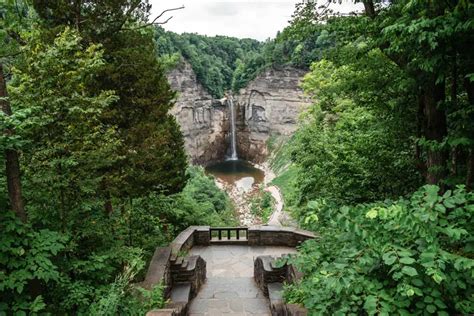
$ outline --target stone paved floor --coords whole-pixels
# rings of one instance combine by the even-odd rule
[[[201,255],[206,262],[207,270],[207,281],[202,287],[196,298],[190,303],[189,316],[246,315],[271,315],[269,310],[268,301],[261,292],[256,285],[253,278],[253,259],[260,255],[265,255],[280,256],[281,254],[294,253],[295,248],[279,247],[252,247],[240,245],[214,245],[207,247],[203,247],[197,246],[191,249],[191,254],[196,254]]]

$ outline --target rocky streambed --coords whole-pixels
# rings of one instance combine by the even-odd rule
[[[270,183],[276,176],[266,163],[260,165],[252,164],[248,162],[240,160],[228,160],[210,166],[205,169],[207,173],[213,175],[218,187],[226,192],[234,203],[239,221],[241,226],[246,226],[266,224],[263,220],[252,212],[252,202],[261,195],[263,191],[269,192],[272,196],[274,200],[274,209],[268,224],[272,225],[282,225],[282,220],[288,217],[283,210],[283,199],[277,186],[270,185]]]

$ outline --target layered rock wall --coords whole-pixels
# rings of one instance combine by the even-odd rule
[[[301,112],[309,106],[309,100],[304,97],[302,89],[299,86],[301,80],[304,75],[304,71],[299,70],[292,68],[283,68],[281,69],[269,68],[252,81],[245,89],[242,89],[237,97],[238,118],[237,129],[238,149],[239,157],[255,162],[260,162],[264,160],[268,154],[267,142],[270,137],[289,137],[296,131],[298,117]]]
[[[196,76],[190,64],[183,60],[180,64],[167,75],[171,88],[178,93],[175,105],[171,112],[176,118],[181,128],[184,138],[186,151],[191,161],[198,164],[203,164],[222,159],[225,155],[227,148],[227,144],[225,138],[228,132],[227,108],[218,100],[215,100],[202,86],[197,80]]]
[[[236,122],[237,150],[239,157],[253,162],[262,162],[268,155],[267,141],[271,137],[290,136],[297,128],[297,120],[300,113],[309,105],[309,101],[305,98],[299,84],[305,72],[292,68],[270,68],[262,73],[247,86],[234,96],[237,118]],[[179,66],[167,75],[172,88],[178,92],[176,103],[171,113],[175,115],[183,133],[187,153],[193,163],[204,164],[224,159],[229,149],[230,112],[226,102],[213,99],[197,80],[190,64],[183,60]]]

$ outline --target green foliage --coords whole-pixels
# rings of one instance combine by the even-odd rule
[[[474,209],[474,194],[461,186],[442,194],[438,186],[424,186],[407,200],[390,201],[342,207],[338,208],[323,201],[314,201],[314,208],[304,216],[310,220],[304,225],[319,232],[317,240],[306,242],[301,248],[301,254],[292,261],[307,275],[300,283],[289,287],[288,299],[302,303],[314,314],[359,314],[364,312],[370,315],[379,314],[406,314],[415,315],[439,313],[444,315],[460,313],[469,314],[474,313],[474,307],[472,299],[474,284],[472,272],[474,267],[473,253],[474,245],[472,237]]]
[[[156,45],[159,56],[166,56],[178,54],[185,58],[191,65],[200,83],[215,97],[222,97],[226,91],[230,90],[234,85],[235,80],[239,82],[254,79],[249,77],[242,78],[241,68],[242,60],[246,60],[254,56],[260,51],[262,44],[256,40],[248,39],[240,39],[224,36],[219,36],[211,37],[190,33],[178,34],[166,31],[159,26],[156,30]],[[234,80],[236,70],[239,78]]]
[[[233,215],[230,202],[201,171],[185,175],[186,160],[182,137],[175,119],[168,113],[175,95],[170,89],[163,70],[178,61],[178,55],[163,56],[157,61],[152,29],[142,26],[147,8],[144,4],[130,6],[129,1],[114,0],[101,3],[81,1],[80,13],[66,1],[47,2],[33,1],[38,17],[30,6],[25,12],[29,19],[7,11],[25,23],[23,30],[13,18],[6,25],[20,40],[16,41],[2,28],[0,36],[21,53],[9,59],[12,64],[8,85],[13,116],[1,116],[0,127],[15,130],[15,135],[0,135],[1,161],[5,161],[4,150],[11,148],[21,151],[22,186],[28,214],[28,224],[12,226],[10,218],[1,221],[2,236],[0,279],[1,313],[98,314],[144,314],[149,306],[161,306],[163,302],[162,287],[139,294],[130,284],[138,282],[143,275],[143,264],[150,259],[156,247],[168,243],[180,230],[193,223],[227,223],[232,221]],[[4,169],[0,173],[0,205],[4,210],[9,208]],[[9,2],[8,10],[23,2]],[[189,175],[192,181],[181,194]]]
[[[177,216],[176,223],[180,223],[180,228],[182,229],[192,225],[229,226],[235,225],[236,223],[233,206],[225,192],[219,189],[212,178],[204,174],[203,168],[196,166],[190,166],[187,171],[190,178],[187,185],[182,192],[176,202]]]
[[[274,209],[274,201],[272,196],[269,192],[261,190],[258,195],[253,198],[251,202],[251,210],[254,215],[261,219],[263,223],[267,223]]]
[[[284,200],[285,208],[287,212],[296,214],[294,208],[298,207],[297,206],[298,196],[299,196],[296,182],[299,174],[298,169],[294,164],[290,164],[290,165],[283,169],[279,172],[277,177],[273,179],[271,183],[275,185],[279,188]]]
[[[261,53],[247,53],[243,58],[236,61],[236,67],[233,74],[232,83],[232,91],[237,92],[242,88],[243,88],[261,72],[266,66],[265,60]]]
[[[125,266],[123,271],[109,287],[101,298],[91,306],[87,314],[94,315],[142,315],[153,309],[159,309],[164,307],[166,302],[164,295],[165,287],[161,284],[155,285],[150,291],[143,288],[134,286],[132,282],[138,273],[144,266],[144,262],[139,257],[135,257],[130,263]]]
[[[143,310],[145,313],[153,309],[160,309],[165,307],[166,301],[164,295],[165,286],[164,285],[160,283],[160,284],[156,285],[151,289],[153,290],[146,290],[142,288],[140,288],[141,295],[142,295],[144,299]]]
[[[58,233],[45,229],[35,231],[30,225],[21,223],[12,212],[1,212],[0,217],[0,251],[0,294],[1,298],[0,307],[0,314],[12,312],[19,315],[33,314],[42,311],[46,306],[40,293],[32,293],[28,289],[33,283],[37,287],[52,286],[60,282],[60,274],[57,266],[54,262],[54,258],[65,248],[66,237]]]
[[[119,314],[123,315],[129,313],[125,313],[121,309],[121,305],[124,298],[127,292],[131,282],[140,269],[142,269],[144,264],[142,261],[137,258],[124,267],[124,270],[116,279],[110,286],[106,293],[97,303],[93,304],[90,308],[90,314],[97,315],[105,315],[110,316]]]
[[[297,185],[300,195],[299,200],[300,204],[320,196],[345,203],[372,201],[386,197],[395,197],[409,192],[420,183],[413,157],[414,144],[411,138],[414,126],[409,124],[408,118],[413,114],[408,111],[399,111],[411,102],[410,93],[405,97],[401,96],[403,90],[409,87],[409,81],[377,51],[372,51],[367,55],[356,59],[345,60],[344,51],[341,58],[345,63],[341,66],[326,60],[314,63],[309,74],[304,79],[303,87],[307,93],[314,96],[316,104],[311,108],[304,123],[296,133],[292,157],[299,170]],[[346,50],[357,54],[360,46],[346,47]],[[386,87],[381,91],[380,86]],[[403,130],[398,127],[404,125]]]

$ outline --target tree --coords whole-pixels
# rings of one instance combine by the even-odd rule
[[[3,46],[0,50],[0,106],[4,116],[3,119],[4,127],[3,144],[5,156],[5,162],[8,192],[11,208],[23,222],[26,222],[27,216],[24,205],[22,193],[21,176],[18,149],[15,143],[15,128],[9,119],[13,114],[8,96],[6,80],[5,67],[6,61],[13,58],[19,54],[19,46],[24,43],[19,33],[19,29],[24,28],[25,12],[25,8],[22,2],[18,3],[14,3],[8,0],[0,10],[0,42]]]
[[[16,149],[6,146],[5,150],[5,157],[7,181],[10,203],[13,210],[22,221],[26,222],[27,218],[24,206],[22,194],[20,174],[20,166],[18,153]],[[12,111],[8,99],[6,87],[5,77],[3,69],[3,64],[0,63],[0,104],[4,115],[8,117],[12,115]],[[6,138],[13,136],[14,132],[11,128],[6,128],[4,131]]]
[[[86,43],[99,43],[103,46],[106,65],[96,79],[89,87],[92,91],[113,90],[119,98],[103,115],[102,119],[105,124],[117,126],[121,144],[116,156],[122,157],[113,166],[103,169],[104,175],[101,193],[104,197],[107,213],[113,209],[111,203],[114,197],[121,198],[127,195],[131,197],[146,196],[153,191],[161,191],[171,193],[181,191],[186,181],[185,173],[186,161],[183,139],[177,124],[168,111],[173,105],[174,94],[168,85],[163,69],[157,60],[153,38],[153,30],[149,27],[142,27],[147,21],[149,6],[147,2],[134,0],[113,0],[101,2],[91,1],[60,1],[53,3],[37,0],[34,5],[42,19],[44,25],[52,28],[51,35],[65,25],[76,27]]]

